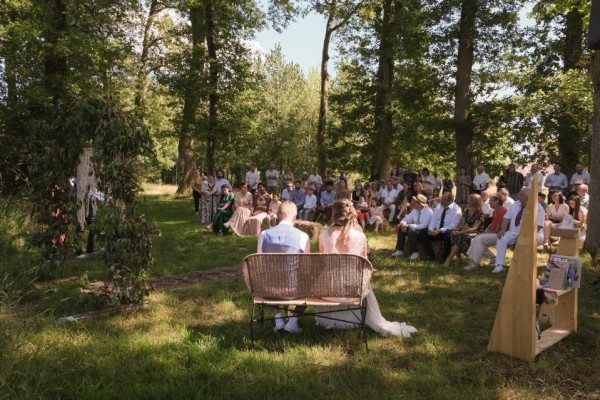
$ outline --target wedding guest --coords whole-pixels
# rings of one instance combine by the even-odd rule
[[[565,192],[569,187],[568,179],[565,174],[561,172],[562,164],[558,163],[554,163],[554,173],[548,175],[545,181],[544,186],[548,188],[549,193],[549,197],[552,197],[552,194],[558,191]]]
[[[195,211],[198,215],[200,209],[200,205],[202,185],[204,180],[200,171],[201,170],[195,169],[191,184]]]
[[[458,174],[456,178],[456,202],[462,209],[466,206],[470,192],[471,182],[471,178],[467,173],[465,167],[460,167]]]
[[[571,189],[573,192],[577,191],[579,185],[584,184],[589,185],[590,181],[590,176],[589,172],[585,171],[582,163],[578,162],[575,167],[575,171],[572,176],[570,180]]]
[[[495,194],[490,197],[490,205],[493,210],[492,219],[491,223],[484,233],[476,235],[471,241],[469,248],[466,253],[471,260],[471,265],[464,268],[466,270],[473,270],[479,267],[480,260],[485,259],[489,259],[490,263],[495,265],[495,256],[488,248],[496,244],[502,221],[507,211],[503,206],[503,202],[502,197],[497,194]]]
[[[569,215],[569,207],[566,203],[562,191],[558,191],[553,193],[551,197],[552,201],[552,205],[550,203],[546,209],[546,219],[547,219],[544,223],[543,234],[544,238],[543,245],[546,250],[549,246],[549,240],[552,228],[558,227],[562,221],[565,215]]]
[[[218,169],[215,173],[216,179],[215,177],[215,181],[216,189],[217,193],[222,193],[222,188],[223,186],[227,186],[231,189],[232,186],[230,182],[225,178],[224,177],[224,172],[222,169]]]
[[[306,192],[305,200],[302,208],[299,213],[299,219],[309,221],[316,210],[317,204],[317,197],[313,193],[313,189],[309,187]]]
[[[249,191],[248,184],[243,184],[240,189],[240,192],[235,195],[233,209],[234,207],[234,212],[228,221],[224,225],[225,228],[230,228],[239,236],[249,235],[248,226],[248,222],[253,212],[253,196]]]
[[[318,206],[314,216],[314,220],[317,221],[322,214],[325,214],[326,218],[326,222],[330,221],[331,217],[331,212],[333,204],[336,198],[336,193],[333,189],[333,181],[326,181],[326,190],[321,193],[320,205]]]
[[[260,171],[258,171],[256,165],[252,165],[248,171],[246,173],[245,177],[245,181],[246,185],[248,185],[249,192],[254,196],[256,192],[258,184],[260,181]]]
[[[233,203],[235,199],[235,195],[230,192],[230,187],[226,184],[224,184],[221,189],[221,194],[218,205],[217,211],[213,218],[213,222],[206,227],[209,231],[212,229],[215,234],[221,233],[224,235],[230,234],[228,228],[224,225],[230,218],[233,214]]]
[[[312,188],[315,189],[315,184],[318,182],[320,186],[321,186],[323,182],[322,178],[319,174],[317,168],[313,169],[313,173],[309,176],[309,182]]]
[[[248,233],[251,235],[257,236],[260,234],[263,221],[268,217],[269,205],[271,197],[267,191],[262,183],[257,184],[257,191],[254,197],[254,210],[252,215],[248,221]]]
[[[277,193],[273,193],[272,198],[269,204],[267,220],[269,226],[274,226],[277,224],[278,220],[278,211],[280,204],[281,206],[280,195]]]
[[[427,236],[430,222],[433,215],[433,210],[428,206],[426,196],[419,194],[411,199],[412,211],[400,221],[397,237],[395,252],[391,254],[394,257],[402,256],[406,240],[408,237],[409,251],[414,259],[418,256],[417,243],[419,236]]]
[[[537,162],[535,163],[530,166],[530,171],[525,182],[525,186],[529,188],[532,186],[534,177],[537,176],[538,180],[538,186],[537,191],[540,192],[542,191],[543,179],[544,181],[544,175],[539,171]]]
[[[449,267],[453,257],[457,256],[460,253],[466,253],[470,247],[471,241],[477,234],[482,232],[484,227],[483,223],[485,216],[483,212],[483,203],[481,197],[476,194],[471,194],[468,202],[462,216],[461,222],[451,231],[450,241],[452,245],[450,252],[444,263],[444,267]]]
[[[589,208],[589,202],[590,198],[588,192],[588,185],[586,184],[581,184],[577,189],[577,193],[579,196],[581,205],[587,208]]]
[[[420,236],[418,240],[423,242],[427,259],[431,260],[435,258],[431,242],[437,240],[442,241],[442,260],[446,259],[450,250],[450,236],[452,231],[458,224],[462,217],[462,210],[454,201],[453,193],[444,193],[441,198],[441,204],[435,209],[428,228],[428,235]],[[419,260],[419,253],[411,255],[410,260]]]
[[[267,191],[272,194],[273,193],[277,190],[278,183],[279,177],[279,173],[280,172],[275,169],[275,165],[272,161],[269,166],[269,169],[265,172]]]
[[[206,182],[203,182],[201,189],[201,194],[202,206],[200,214],[200,223],[206,225],[212,223],[213,216],[216,212],[218,207],[219,195],[213,176],[209,175]]]
[[[472,184],[474,192],[478,194],[483,190],[488,189],[491,180],[489,176],[485,171],[483,164],[479,164],[476,168],[477,172],[473,180]]]
[[[454,184],[451,178],[450,177],[450,173],[447,171],[445,171],[444,174],[444,178],[442,182],[442,186],[443,188],[442,192],[452,192],[452,190],[454,186]]]

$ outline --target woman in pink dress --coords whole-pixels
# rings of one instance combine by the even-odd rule
[[[332,212],[333,226],[322,232],[319,238],[319,253],[326,253],[355,254],[366,257],[368,252],[368,245],[366,236],[357,227],[356,212],[350,199],[340,199],[335,201]],[[409,336],[417,330],[413,327],[404,323],[386,321],[381,314],[377,300],[371,288],[366,297],[367,306],[366,317],[366,325],[383,336]],[[334,320],[316,316],[315,320],[317,325],[330,329],[344,329],[355,328],[360,326],[349,321],[357,321],[356,316],[352,310],[341,308],[337,312],[327,313],[327,316],[338,319]],[[317,312],[332,310],[332,307],[317,307]]]
[[[269,206],[270,200],[270,195],[265,189],[263,184],[259,183],[257,186],[257,191],[255,195],[254,206],[254,210],[253,215],[249,218],[248,223],[248,231],[250,235],[258,236],[260,234],[263,221],[268,215]]]
[[[234,208],[235,211],[225,226],[233,230],[238,236],[248,235],[248,225],[247,223],[253,211],[253,203],[252,194],[249,192],[247,183],[241,186],[240,192],[235,195]]]

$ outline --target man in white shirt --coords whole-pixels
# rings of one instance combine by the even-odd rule
[[[321,186],[323,184],[322,177],[318,174],[318,170],[316,168],[312,171],[314,172],[308,178],[310,186],[314,189],[314,185],[318,182]]]
[[[577,189],[577,194],[579,195],[580,199],[580,205],[584,207],[589,208],[589,200],[590,198],[588,192],[588,185],[586,184],[580,184]]]
[[[561,172],[562,165],[559,163],[554,163],[554,173],[548,175],[545,181],[544,186],[548,188],[549,192],[548,198],[551,199],[553,193],[558,191],[562,191],[564,195],[569,187],[568,179],[565,174]]]
[[[289,181],[285,183],[285,189],[282,191],[281,198],[282,201],[292,201],[292,195],[294,190],[294,186],[293,182]]]
[[[440,261],[445,260],[450,252],[450,238],[452,230],[457,227],[461,220],[462,216],[462,209],[454,202],[454,198],[451,192],[442,193],[440,203],[436,208],[430,220],[428,228],[428,234],[418,238],[424,243],[427,259],[434,259],[434,255],[431,242],[433,240],[441,240],[443,243],[443,253]],[[418,252],[416,255],[411,255],[411,260],[415,260],[419,258]]]
[[[497,235],[498,239],[496,245],[497,250],[496,259],[496,266],[492,273],[502,273],[505,269],[505,260],[507,247],[516,243],[521,227],[525,209],[527,204],[530,189],[526,188],[522,188],[518,196],[519,200],[507,211],[502,221],[501,227]],[[543,229],[545,218],[545,214],[542,206],[537,204],[538,211],[537,220],[537,241],[538,245],[542,244],[544,240]]]
[[[250,170],[246,172],[245,178],[245,182],[248,186],[249,189],[253,196],[255,195],[258,183],[260,182],[260,173],[257,169],[256,165],[251,165]]]
[[[581,163],[577,163],[575,167],[576,171],[572,176],[570,180],[571,190],[575,192],[580,184],[584,184],[589,185],[590,181],[590,176],[589,172],[585,171],[583,166]]]
[[[480,194],[482,190],[488,189],[491,180],[487,173],[486,173],[482,164],[477,166],[477,173],[473,179],[473,188],[475,193]]]
[[[224,178],[224,171],[220,169],[216,171],[216,176],[215,181],[216,193],[221,193],[222,189],[223,186],[226,185],[231,188],[232,186],[228,180]]]
[[[544,181],[544,175],[539,171],[538,164],[535,163],[530,166],[530,171],[526,179],[525,184],[526,187],[531,188],[531,187],[533,183],[534,176],[538,176],[538,186],[537,191],[538,193],[542,191],[543,179]]]
[[[512,206],[515,202],[509,195],[509,191],[505,188],[503,188],[498,191],[498,193],[501,197],[503,201],[503,205],[507,210],[508,211]]]
[[[411,202],[412,210],[409,214],[402,219],[399,226],[395,251],[392,256],[397,257],[403,255],[403,250],[407,236],[412,259],[418,257],[417,242],[418,236],[428,236],[428,228],[433,212],[428,205],[427,197],[419,193],[417,196],[413,197]]]
[[[271,162],[268,171],[267,169],[265,174],[266,180],[266,187],[268,192],[272,194],[276,191],[279,178],[279,171],[278,171],[274,168],[275,166],[273,162]]]
[[[390,213],[388,219],[389,223],[392,223],[395,215],[396,207],[396,203],[399,193],[394,189],[391,181],[387,181],[385,187],[381,189],[380,194],[380,200],[382,205],[382,209],[384,210],[388,209]]]

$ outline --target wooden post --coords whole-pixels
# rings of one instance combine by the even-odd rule
[[[535,299],[537,264],[537,215],[538,211],[537,182],[537,176],[535,176],[531,187],[518,238],[499,306],[497,312],[488,347],[488,351],[504,353],[513,357],[529,361],[534,360],[536,353],[536,306]]]

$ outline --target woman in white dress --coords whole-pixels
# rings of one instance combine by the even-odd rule
[[[351,201],[347,199],[338,199],[334,203],[332,212],[333,226],[322,232],[319,238],[319,253],[326,253],[355,254],[366,257],[368,252],[367,238],[357,225],[356,218],[356,212]],[[366,325],[383,336],[409,336],[417,330],[413,327],[404,323],[386,321],[381,314],[377,300],[371,288],[366,297],[367,306],[366,315]],[[333,320],[317,316],[315,318],[317,325],[330,329],[345,329],[359,327],[356,324],[344,321],[356,321],[356,317],[353,311],[341,308],[339,312],[328,313],[324,315],[343,321]],[[317,312],[331,310],[333,307],[317,307]]]

